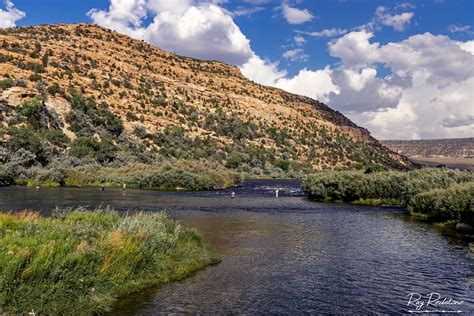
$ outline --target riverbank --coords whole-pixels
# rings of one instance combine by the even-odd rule
[[[118,167],[93,165],[47,169],[31,169],[14,172],[9,170],[0,170],[0,186],[14,185],[43,186],[49,187],[70,186],[123,187],[124,185],[128,188],[162,190],[185,190],[189,191],[219,189],[240,184],[243,180],[241,173],[206,164],[200,164],[190,161],[181,161],[175,164],[168,163],[158,164],[130,164]]]
[[[53,168],[36,168],[12,170],[7,170],[0,166],[0,187],[14,185],[34,187],[99,187],[126,188],[166,191],[193,191],[218,190],[240,185],[246,180],[267,180],[300,179],[301,175],[296,176],[292,173],[278,173],[273,176],[264,174],[258,176],[226,168],[218,164],[182,160],[173,164],[166,162],[162,164],[145,164],[137,163],[114,167],[112,166],[90,165]]]
[[[105,209],[91,212],[81,210],[69,211],[65,209],[56,209],[51,217],[41,217],[39,213],[27,212],[12,214],[0,213],[0,314],[24,314],[31,312],[38,314],[69,314],[73,313],[90,314],[107,311],[118,298],[149,287],[181,279],[208,265],[217,263],[219,260],[203,242],[196,231],[185,228],[164,213],[158,213],[129,215],[122,217],[114,211]]]
[[[342,201],[347,203],[373,205],[400,205],[406,207],[410,215],[434,223],[464,223],[474,228],[474,211],[472,203],[474,196],[474,173],[466,171],[427,168],[408,172],[400,172],[392,171],[365,173],[354,171],[339,171],[321,172],[309,175],[302,183],[302,188],[311,198],[319,201],[334,202]]]

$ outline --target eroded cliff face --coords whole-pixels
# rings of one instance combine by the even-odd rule
[[[8,128],[24,126],[28,124],[16,119],[18,106],[34,100],[52,116],[60,130],[71,140],[81,137],[110,137],[120,146],[120,135],[164,155],[177,155],[168,148],[183,143],[211,148],[206,155],[189,153],[189,159],[209,158],[225,162],[234,151],[242,154],[242,160],[250,166],[255,158],[262,163],[284,159],[307,165],[315,169],[347,168],[372,164],[398,168],[410,166],[406,158],[391,151],[372,138],[366,129],[357,126],[342,114],[315,100],[257,84],[244,77],[238,68],[215,61],[204,61],[175,55],[145,43],[97,26],[81,24],[77,25],[51,25],[8,29],[0,31],[0,113],[4,137],[8,137]],[[113,128],[120,124],[122,129]]]
[[[453,138],[451,139],[439,139],[417,140],[386,140],[382,141],[383,144],[395,152],[412,157],[444,158],[464,159],[467,158],[474,158],[474,138]]]

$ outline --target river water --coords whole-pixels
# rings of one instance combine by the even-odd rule
[[[161,313],[253,314],[396,314],[417,310],[414,305],[407,306],[410,293],[418,293],[424,296],[434,292],[433,299],[439,295],[443,298],[464,302],[459,305],[426,305],[427,297],[420,298],[426,302],[419,310],[458,311],[468,314],[474,313],[473,262],[469,253],[468,241],[444,235],[433,226],[409,220],[402,209],[317,203],[308,200],[299,189],[299,182],[291,180],[250,180],[243,187],[219,191],[199,192],[166,192],[108,189],[102,192],[96,188],[43,188],[37,190],[20,187],[0,188],[0,210],[36,209],[48,215],[55,206],[86,206],[90,208],[109,205],[121,211],[132,210],[156,211],[165,209],[186,226],[197,228],[205,240],[223,260],[220,264],[201,270],[193,276],[182,281],[147,290],[120,300],[111,315],[153,315]],[[280,198],[275,198],[273,191],[277,186],[280,190]],[[230,199],[230,191],[235,191],[237,197]]]

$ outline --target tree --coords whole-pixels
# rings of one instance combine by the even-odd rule
[[[284,171],[288,171],[290,167],[290,165],[291,165],[289,160],[285,159],[282,159],[277,162],[276,166],[280,168]]]
[[[8,133],[11,137],[7,145],[10,150],[14,152],[20,151],[22,149],[26,150],[34,154],[37,158],[40,163],[45,164],[46,160],[44,156],[44,149],[42,144],[40,140],[36,134],[31,130],[27,128],[19,128],[13,127],[8,129]]]
[[[226,163],[226,167],[231,168],[237,168],[242,162],[242,158],[239,152],[232,152],[228,157]]]
[[[78,158],[90,158],[102,163],[105,162],[110,162],[114,160],[117,150],[116,146],[115,146],[110,138],[104,137],[100,142],[96,138],[90,137],[79,137],[71,144],[70,154]]]

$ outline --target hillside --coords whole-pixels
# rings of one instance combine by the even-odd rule
[[[0,138],[3,144],[0,148],[0,162],[5,164],[20,161],[23,166],[45,166],[65,157],[74,158],[77,165],[95,163],[120,166],[130,163],[149,163],[180,160],[207,161],[251,175],[281,175],[286,172],[323,169],[356,168],[372,165],[396,168],[404,168],[411,165],[405,158],[386,149],[364,129],[357,126],[340,113],[315,100],[257,84],[245,78],[238,68],[215,61],[204,61],[175,55],[145,43],[97,26],[81,24],[77,25],[48,25],[0,30]]]

